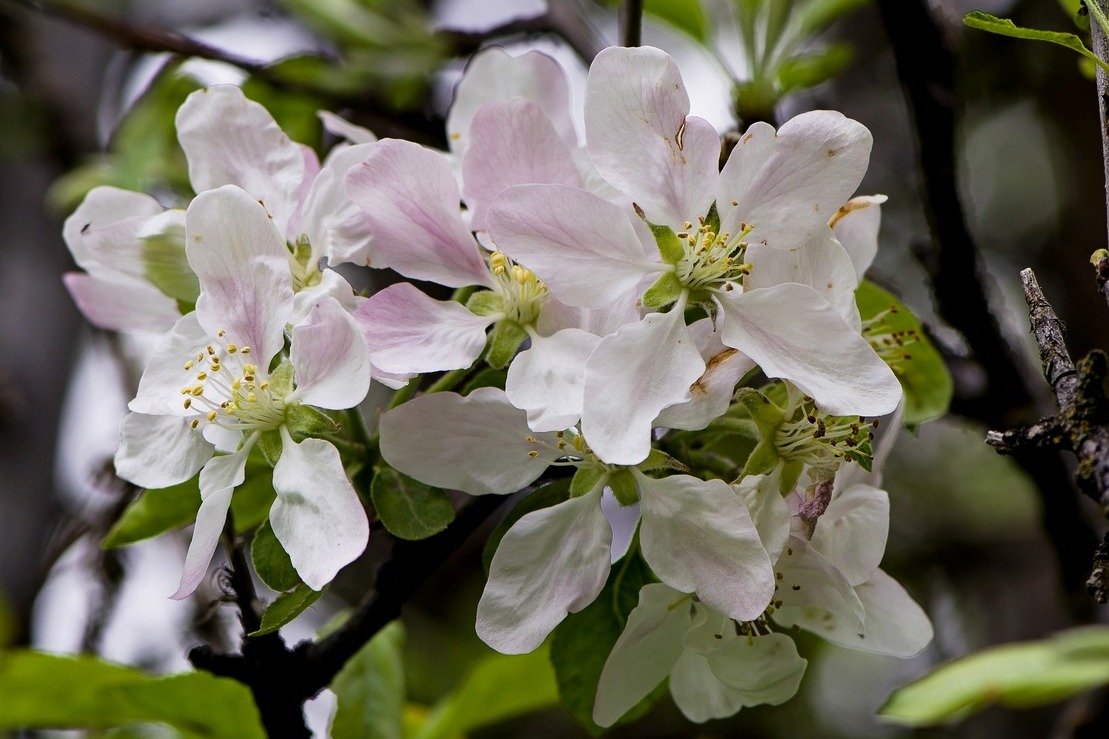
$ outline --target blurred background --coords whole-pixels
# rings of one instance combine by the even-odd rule
[[[61,222],[94,184],[151,190],[170,203],[186,182],[172,127],[173,110],[198,85],[231,81],[268,106],[293,138],[318,147],[326,142],[315,109],[327,108],[378,133],[443,146],[443,117],[466,56],[483,43],[546,49],[565,65],[579,103],[589,56],[618,38],[614,5],[584,0],[326,0],[92,1],[52,14],[30,2],[0,1],[0,439],[0,643],[97,653],[161,673],[185,669],[190,645],[233,640],[234,616],[213,605],[214,582],[185,603],[168,600],[184,554],[186,539],[172,534],[122,550],[101,551],[98,543],[130,494],[109,474],[117,427],[140,370],[145,343],[96,331],[81,321],[60,280],[73,265],[61,239]],[[925,652],[910,660],[875,657],[830,647],[815,639],[798,642],[811,665],[800,694],[783,707],[746,709],[733,719],[693,728],[665,697],[649,715],[612,730],[614,736],[876,737],[941,736],[974,738],[1071,736],[1086,715],[1108,710],[1099,694],[1037,711],[991,710],[953,727],[914,732],[879,723],[872,715],[890,691],[938,663],[997,643],[1032,638],[1106,616],[1074,598],[1072,586],[1104,527],[1091,504],[1072,502],[1073,521],[1044,515],[1044,502],[1079,501],[1064,477],[1050,490],[984,444],[985,422],[1033,420],[1036,409],[1017,405],[929,422],[901,440],[889,459],[886,476],[893,521],[885,565],[931,614],[937,638]],[[1044,394],[1017,273],[1030,265],[1068,328],[1072,354],[1109,346],[1109,314],[1089,275],[1089,253],[1106,244],[1105,198],[1095,85],[1069,51],[964,29],[960,17],[972,8],[1008,15],[1023,25],[1072,31],[1077,2],[1049,0],[931,0],[930,9],[955,60],[956,182],[971,232],[988,266],[987,291],[1008,338],[1027,361],[1011,371],[1028,375]],[[967,347],[936,310],[926,268],[934,246],[922,200],[917,142],[882,17],[875,3],[860,2],[816,39],[821,44],[850,44],[850,58],[832,79],[783,98],[776,111],[779,120],[812,108],[835,108],[865,123],[875,135],[874,154],[861,192],[887,194],[879,256],[871,277],[909,304],[956,363]],[[458,689],[490,653],[473,634],[473,614],[483,582],[478,536],[406,607],[406,677],[413,712]],[[737,128],[727,71],[687,30],[688,19],[655,16],[646,18],[643,41],[673,53],[683,70],[694,110],[723,132]],[[555,707],[551,675],[533,660],[532,671],[497,687],[505,694],[520,693],[517,715],[471,733],[490,737],[589,736],[566,710]],[[305,86],[278,84],[230,65],[141,51],[142,29],[176,30],[257,66],[299,54],[284,70]],[[387,537],[376,537],[368,555],[285,637],[302,639],[363,592],[388,550]],[[311,707],[309,722],[322,733],[331,709],[326,692]],[[542,15],[544,23],[516,24],[528,32],[481,37],[486,30]],[[956,376],[958,392],[974,392],[975,368]],[[699,21],[711,33],[716,20],[711,1]],[[321,71],[316,58],[343,62]]]

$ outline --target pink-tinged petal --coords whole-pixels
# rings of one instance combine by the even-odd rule
[[[888,200],[885,195],[855,197],[839,208],[830,222],[835,236],[850,257],[860,281],[873,262],[878,249],[878,242],[881,220],[881,204]]]
[[[640,486],[642,518],[640,529],[640,540],[644,558],[661,580],[675,589],[696,594],[706,604],[731,618],[743,621],[752,620],[761,615],[773,597],[775,580],[772,565],[744,502],[723,480],[704,481],[687,475],[674,475],[660,479],[649,478],[637,471],[636,476]]]
[[[652,422],[665,407],[690,400],[690,386],[705,372],[705,365],[684,322],[683,310],[672,310],[667,313],[651,314],[636,323],[627,325],[600,342],[586,363],[582,419],[582,431],[591,449],[603,460],[612,464],[633,465],[643,461],[650,451]]]
[[[667,677],[683,651],[682,637],[692,624],[688,602],[689,596],[660,583],[652,583],[640,588],[638,605],[629,614],[625,628],[611,650],[600,675],[593,712],[593,720],[602,727],[610,727],[649,694]]]
[[[457,302],[432,299],[410,283],[401,282],[387,287],[360,304],[354,315],[372,352],[374,366],[381,371],[397,374],[422,373],[467,368],[481,355],[486,343],[486,329],[491,322],[490,318],[476,315]]]
[[[625,211],[619,207],[581,189],[559,185],[524,184],[502,191],[489,209],[487,224],[497,248],[535,272],[547,285],[555,297],[564,303],[581,308],[605,308],[625,299],[628,292],[636,288],[646,275],[663,270],[662,266],[648,258]]]
[[[147,220],[162,213],[164,208],[152,197],[139,193],[106,186],[92,189],[79,206],[66,220],[63,226],[63,237],[76,263],[84,269],[91,271],[104,269],[142,275],[142,265],[136,263],[137,235]]]
[[[358,325],[350,314],[333,298],[326,298],[319,303],[305,321],[292,328],[290,359],[295,371],[296,389],[288,399],[322,408],[336,410],[354,407],[364,399],[370,384],[370,369],[369,352]]]
[[[199,484],[202,501],[193,530],[193,534],[186,556],[183,572],[178,589],[170,598],[181,600],[191,595],[205,576],[223,531],[233,491],[245,481],[245,466],[252,444],[248,443],[241,449],[232,454],[212,457],[200,472]]]
[[[721,173],[717,203],[724,232],[739,233],[741,221],[754,227],[747,240],[751,243],[764,243],[773,248],[789,249],[804,245],[812,235],[825,226],[839,207],[854,193],[866,171],[873,138],[865,126],[834,111],[812,111],[791,119],[776,132],[766,123],[756,123],[742,136]]]
[[[407,384],[417,373],[390,373],[379,369],[371,364],[371,376],[373,380],[385,386],[395,390],[400,388]]]
[[[350,262],[367,265],[371,260],[371,238],[368,221],[364,213],[349,200],[346,191],[346,176],[348,171],[367,157],[372,149],[369,143],[353,146],[344,146],[333,151],[314,180],[304,202],[301,221],[301,231],[308,236],[314,261],[325,255],[331,263]]]
[[[373,145],[367,158],[348,172],[346,183],[348,197],[363,211],[373,242],[374,266],[391,268],[410,278],[432,281],[451,287],[471,285],[491,285],[491,277],[474,239],[462,222],[460,207],[461,195],[447,159],[441,154],[408,141],[385,139]]]
[[[475,114],[470,131],[470,143],[462,157],[463,196],[471,212],[471,227],[475,230],[485,230],[487,209],[499,192],[511,186],[521,184],[558,184],[578,187],[580,179],[570,148],[558,137],[550,120],[537,104],[524,98],[515,98],[506,102],[497,101],[486,103]]]
[[[236,185],[264,204],[276,220],[279,233],[284,236],[298,209],[306,172],[305,152],[284,133],[263,106],[246,98],[238,87],[231,85],[217,85],[191,94],[177,112],[176,123],[178,138],[187,159],[190,179],[197,193],[227,185]]]
[[[175,416],[154,416],[135,413],[128,413],[121,425],[121,443],[114,460],[117,476],[143,488],[164,488],[181,483],[193,477],[213,455],[214,447],[197,431],[191,428],[188,420]]]
[[[814,399],[822,410],[835,415],[881,416],[893,411],[901,400],[902,390],[896,377],[860,334],[849,327],[832,306],[811,287],[792,283],[748,292],[718,293],[717,299],[724,314],[722,336],[724,343],[746,353],[769,377],[787,379]]]
[[[63,276],[64,283],[72,298],[83,315],[93,325],[107,330],[124,332],[141,331],[161,332],[169,329],[180,316],[176,301],[166,296],[150,284],[123,274],[104,273],[96,275],[71,272]]]
[[[536,327],[541,334],[549,335],[566,328],[577,328],[601,337],[607,336],[627,324],[637,322],[642,316],[637,304],[638,296],[629,291],[621,301],[600,309],[586,309],[576,308],[565,304],[552,297],[543,305]]]
[[[594,335],[578,329],[568,328],[547,337],[533,335],[530,347],[515,358],[508,371],[505,387],[507,397],[513,405],[527,411],[529,427],[535,431],[560,431],[576,425],[582,410],[585,363],[601,339]]]
[[[491,101],[507,101],[520,96],[536,103],[551,121],[554,128],[567,144],[573,146],[577,137],[571,115],[571,101],[569,83],[559,63],[548,55],[534,50],[515,56],[498,47],[488,47],[473,57],[458,84],[447,121],[448,136],[452,152],[459,155],[465,151],[470,141],[472,120],[482,105]]]
[[[294,294],[293,309],[288,322],[295,325],[304,321],[321,302],[334,299],[348,312],[353,312],[364,298],[355,294],[351,285],[339,272],[333,269],[324,269],[320,275],[320,280],[314,285],[302,288]]]
[[[677,429],[696,430],[702,429],[728,409],[736,386],[742,377],[755,367],[755,363],[740,352],[723,344],[711,319],[704,318],[688,326],[688,330],[705,364],[705,372],[690,386],[691,400],[664,409],[654,421],[654,426]]]
[[[773,615],[775,621],[784,627],[799,626],[830,640],[835,635],[859,634],[863,632],[866,616],[863,604],[842,573],[802,538],[791,536],[784,551],[776,564],[776,569],[781,576],[775,596],[781,603]]]
[[[326,131],[331,134],[345,140],[351,144],[368,144],[377,141],[377,137],[372,132],[365,128],[352,123],[329,111],[317,111],[317,116]]]
[[[420,396],[384,413],[380,420],[381,453],[386,462],[398,470],[426,484],[473,494],[505,494],[518,491],[538,479],[550,463],[562,455],[556,434],[531,432],[526,423],[526,413],[509,404],[503,391],[495,388],[480,388],[465,396],[444,392]]]
[[[190,265],[200,281],[201,295],[197,302],[197,318],[210,335],[226,329],[229,341],[251,347],[263,366],[283,347],[284,327],[293,308],[293,292],[285,241],[267,210],[251,195],[236,186],[227,186],[201,193],[191,202],[186,215],[186,253]]]
[[[319,591],[332,580],[340,569],[356,559],[365,549],[369,536],[368,519],[359,498],[346,474],[338,451],[331,443],[320,439],[309,438],[298,444],[293,441],[286,429],[282,426],[282,451],[273,472],[273,484],[277,497],[270,510],[269,520],[276,536],[289,556],[294,568],[306,585]]]
[[[535,650],[568,613],[578,612],[594,601],[604,586],[610,569],[609,554],[611,535],[609,524],[599,508],[600,494],[599,490],[525,515],[508,530],[500,542],[490,565],[489,577],[477,610],[476,630],[479,637],[494,649],[507,654],[522,654]]]
[[[832,306],[848,325],[857,330],[862,326],[854,296],[859,280],[850,256],[832,235],[830,229],[824,228],[805,245],[792,249],[779,249],[755,243],[749,246],[744,259],[753,266],[751,273],[744,281],[745,288],[749,290],[771,287],[784,283],[798,283],[812,287]]]
[[[183,408],[181,391],[184,387],[196,385],[196,370],[186,364],[196,359],[197,354],[203,352],[210,340],[209,335],[198,323],[195,312],[182,316],[169,332],[164,336],[150,353],[139,381],[136,397],[128,403],[129,411],[152,415],[168,415],[189,416],[195,413]]]
[[[857,587],[856,591],[866,610],[866,622],[863,636],[838,631],[833,634],[821,634],[828,640],[852,649],[904,658],[913,656],[925,648],[931,641],[934,634],[932,625],[927,615],[899,583],[879,568],[869,580]]]
[[[720,136],[706,120],[689,116],[689,99],[679,70],[669,55],[654,47],[625,48],[612,46],[600,52],[592,63],[586,88],[585,117],[589,153],[601,176],[632,198],[645,212],[649,221],[680,229],[683,222],[706,214],[716,193],[720,150]]]
[[[817,521],[811,539],[811,545],[838,569],[853,587],[869,580],[880,564],[885,551],[889,527],[889,500],[886,492],[867,485],[854,485],[837,494]]]

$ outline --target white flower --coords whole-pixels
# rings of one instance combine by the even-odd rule
[[[272,527],[305,583],[318,590],[364,549],[369,534],[366,516],[333,444],[320,439],[293,440],[289,423],[306,405],[335,410],[353,407],[365,397],[371,379],[367,350],[347,310],[335,298],[323,297],[289,333],[291,345],[287,370],[268,373],[273,359],[283,348],[294,305],[285,240],[268,211],[251,195],[232,185],[199,194],[186,214],[187,257],[201,287],[196,311],[181,318],[150,356],[122,430],[122,443],[116,457],[117,474],[140,486],[158,488],[183,482],[200,471],[201,505],[180,586],[174,597],[185,597],[195,589],[207,569],[224,524],[233,491],[244,480],[247,457],[264,434],[277,434],[282,449],[272,477],[277,498],[269,514]],[[217,454],[213,441],[227,444],[229,454]]]

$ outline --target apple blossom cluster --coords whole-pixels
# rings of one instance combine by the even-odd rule
[[[176,126],[196,196],[182,209],[167,209],[148,195],[98,187],[66,222],[65,238],[81,271],[65,281],[89,321],[108,330],[160,333],[122,427],[116,472],[139,487],[164,488],[198,477],[202,498],[176,598],[193,593],[209,568],[235,494],[253,457],[272,467],[274,498],[268,521],[303,583],[319,591],[364,550],[370,533],[366,508],[347,470],[357,465],[388,466],[424,484],[475,495],[508,495],[568,477],[561,501],[518,517],[498,543],[477,613],[477,634],[499,652],[536,650],[564,619],[594,603],[622,559],[640,557],[652,573],[600,675],[593,718],[611,726],[666,679],[676,704],[695,722],[731,715],[744,706],[783,703],[796,693],[806,666],[789,633],[796,626],[849,648],[900,656],[916,654],[932,639],[929,620],[901,586],[879,568],[888,534],[889,498],[879,487],[881,459],[896,433],[906,337],[877,316],[862,321],[854,295],[876,252],[881,196],[854,197],[867,167],[872,139],[864,125],[831,111],[813,111],[775,127],[758,122],[745,131],[721,165],[721,134],[694,115],[675,62],[658,48],[613,48],[599,53],[587,77],[583,134],[575,126],[567,79],[547,55],[487,49],[471,60],[448,116],[449,153],[397,139],[380,139],[327,113],[326,128],[345,139],[323,160],[284,134],[266,110],[229,85],[197,91],[179,109]],[[362,404],[373,381],[398,391],[369,444],[352,453],[345,412]],[[333,267],[343,263],[392,271],[406,279],[363,296]],[[731,475],[684,451],[689,437],[730,445]]]

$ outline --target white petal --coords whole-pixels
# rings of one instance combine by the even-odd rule
[[[606,337],[599,343],[586,364],[582,424],[582,431],[592,450],[604,461],[615,464],[634,465],[644,460],[650,451],[652,422],[665,407],[690,400],[690,387],[704,372],[705,364],[687,330],[682,310],[673,309],[669,312],[652,314]]]
[[[192,93],[178,110],[176,120],[178,138],[188,162],[189,174],[194,190],[199,193],[226,185],[237,185],[264,204],[277,222],[277,229],[283,237],[298,208],[305,171],[305,159],[303,150],[284,133],[263,106],[246,98],[237,86],[219,85]]]
[[[351,262],[368,265],[372,252],[371,236],[367,220],[361,210],[349,200],[346,190],[346,173],[366,158],[372,150],[372,144],[343,147],[334,151],[313,181],[304,203],[300,226],[303,233],[308,236],[314,259],[326,255],[331,263]]]
[[[295,293],[293,301],[293,309],[289,317],[288,323],[296,325],[304,321],[320,303],[328,299],[334,299],[348,312],[354,312],[364,298],[355,294],[351,284],[335,269],[324,269],[320,274],[320,279],[316,284],[304,287]]]
[[[637,322],[642,316],[636,305],[638,296],[633,293],[627,293],[621,301],[599,309],[583,309],[569,306],[551,296],[543,306],[537,324],[538,331],[544,335],[549,335],[565,328],[579,328],[600,337],[607,336],[626,324]]]
[[[214,447],[197,431],[191,428],[188,421],[176,416],[155,416],[129,412],[121,424],[121,444],[115,455],[116,473],[124,479],[143,488],[163,488],[181,483],[193,477],[213,455]]]
[[[933,636],[933,628],[926,614],[898,582],[881,570],[876,570],[870,580],[856,589],[866,611],[865,637],[860,639],[857,634],[842,634],[842,639],[825,635],[831,641],[853,649],[900,657],[909,657],[918,653],[929,644]]]
[[[486,346],[486,329],[491,322],[489,318],[476,315],[457,302],[432,299],[410,283],[400,282],[377,292],[359,306],[354,315],[372,351],[374,366],[380,370],[396,374],[432,372],[470,367]]]
[[[186,598],[194,592],[206,573],[225,525],[227,513],[234,489],[245,481],[245,466],[252,444],[247,444],[234,454],[213,456],[200,472],[199,484],[202,502],[197,514],[192,537],[185,560],[183,572],[178,589],[171,597],[178,600]]]
[[[687,475],[674,475],[657,480],[636,473],[640,485],[642,517],[640,536],[643,556],[657,576],[669,585],[683,592],[694,592],[709,606],[737,620],[752,620],[762,614],[774,594],[774,575],[769,558],[743,500],[722,480],[703,481]]]
[[[839,571],[803,539],[792,535],[776,566],[781,578],[777,583],[775,598],[783,603],[773,614],[774,621],[785,627],[800,626],[830,640],[843,639],[846,635],[862,633],[866,619],[864,607],[855,591]]]
[[[209,336],[199,324],[194,311],[179,319],[172,329],[151,352],[141,375],[136,396],[128,405],[131,411],[153,415],[172,415],[185,416],[193,414],[182,407],[182,388],[195,384],[194,373],[184,368],[186,363],[196,359],[196,355],[203,351],[210,340]]]
[[[740,379],[755,366],[754,362],[737,350],[723,345],[711,319],[705,318],[688,325],[689,333],[706,365],[705,372],[690,386],[691,400],[665,408],[654,421],[654,426],[677,429],[696,430],[705,428],[711,421],[725,413],[731,403],[735,388]]]
[[[901,387],[895,375],[860,335],[849,327],[830,304],[810,287],[792,282],[743,293],[738,292],[718,293],[717,298],[724,313],[722,333],[724,343],[746,353],[769,377],[787,379],[813,398],[822,410],[835,415],[881,416],[895,409],[901,398]]]
[[[66,220],[63,226],[63,236],[75,262],[84,269],[94,271],[99,267],[131,274],[142,274],[142,265],[134,263],[137,235],[148,219],[163,212],[164,208],[153,198],[144,194],[105,186],[93,188],[78,207]]]
[[[799,688],[807,663],[798,653],[794,640],[785,634],[773,633],[749,640],[743,637],[730,640],[707,655],[708,662],[716,677],[741,695],[744,707],[763,704],[780,705],[794,696]]]
[[[535,272],[547,285],[555,297],[566,304],[582,308],[603,308],[618,302],[648,275],[663,268],[649,259],[624,210],[584,190],[560,185],[525,185],[510,187],[498,196],[489,210],[487,224],[497,248]]]
[[[831,222],[834,234],[850,257],[860,281],[872,263],[877,252],[881,218],[881,205],[888,199],[883,194],[874,196],[861,196],[853,198],[838,209]]]
[[[640,517],[640,505],[636,503],[626,506],[621,504],[615,497],[610,487],[604,485],[601,501],[601,509],[609,523],[612,533],[612,539],[610,559],[614,563],[621,559],[628,551],[638,528]]]
[[[843,247],[833,238],[829,229],[823,229],[805,245],[792,249],[781,249],[752,243],[747,250],[745,258],[753,267],[751,274],[744,280],[744,287],[749,290],[772,287],[782,283],[797,283],[810,286],[830,304],[849,326],[857,331],[862,327],[854,295],[859,279],[851,259]]]
[[[292,331],[290,360],[295,370],[296,389],[293,397],[299,402],[323,408],[336,410],[354,407],[364,399],[369,389],[370,379],[369,353],[364,339],[355,320],[334,298],[327,298],[319,303],[306,321],[295,326]]]
[[[366,547],[369,535],[369,524],[360,500],[345,472],[338,450],[328,441],[311,438],[296,444],[282,426],[282,451],[273,471],[273,484],[277,497],[270,510],[269,519],[274,532],[304,583],[318,591],[332,580],[340,569],[358,557]]]
[[[452,151],[459,155],[465,151],[469,143],[471,122],[481,106],[489,101],[507,101],[519,97],[535,102],[549,118],[558,133],[567,144],[573,145],[577,138],[570,112],[571,104],[569,83],[559,63],[546,54],[532,50],[514,57],[500,47],[488,47],[472,57],[456,89],[454,100],[447,118],[447,130]]]
[[[602,176],[641,206],[651,222],[679,228],[683,222],[706,214],[715,194],[719,170],[720,136],[708,122],[696,117],[688,117],[689,99],[678,68],[667,53],[652,47],[625,48],[609,47],[598,54],[592,63],[586,88],[585,115],[587,139],[591,158]]]
[[[739,483],[731,485],[737,494],[743,499],[771,561],[777,561],[787,542],[790,531],[790,514],[786,501],[778,490],[778,483],[776,477],[759,475],[753,476],[745,476]]]
[[[147,331],[161,332],[171,328],[180,315],[176,301],[168,297],[150,284],[123,274],[101,273],[93,275],[70,271],[63,276],[64,284],[80,311],[91,324],[103,329],[122,332]]]
[[[737,235],[742,221],[754,227],[747,241],[785,249],[795,248],[806,243],[811,235],[826,227],[835,210],[853,194],[866,171],[873,138],[865,126],[834,111],[812,111],[791,119],[776,132],[766,123],[754,123],[741,138],[720,174],[720,187],[717,198],[722,230]]]
[[[253,197],[238,187],[227,186],[199,194],[191,203],[186,214],[186,252],[190,265],[200,280],[201,295],[197,302],[197,319],[211,336],[225,329],[229,341],[252,347],[261,364],[267,363],[284,345],[284,327],[292,310],[293,294],[285,241],[265,208]]]
[[[570,327],[549,336],[533,335],[530,348],[516,356],[509,368],[505,386],[506,396],[513,405],[527,411],[529,427],[535,431],[560,431],[575,425],[582,411],[585,363],[601,339],[593,334]]]
[[[373,145],[367,158],[347,173],[347,195],[363,212],[374,243],[372,250],[376,267],[390,267],[409,278],[433,281],[451,287],[470,285],[491,285],[489,271],[471,234],[463,224],[460,208],[461,195],[447,159],[441,154],[407,141],[385,139]]]
[[[667,677],[682,651],[682,636],[691,626],[690,605],[680,603],[690,597],[660,583],[653,583],[640,588],[638,605],[629,614],[626,626],[610,652],[600,676],[592,718],[600,726],[607,727],[612,725],[644,698]]]
[[[736,714],[744,705],[743,697],[740,693],[724,683],[715,675],[707,657],[693,650],[684,650],[671,671],[669,687],[675,703],[684,716],[691,721],[701,723],[712,719],[725,718]]]
[[[352,123],[329,111],[320,110],[316,113],[326,131],[355,145],[373,143],[378,139],[372,132],[365,128]]]
[[[552,461],[563,454],[557,447],[558,440],[553,433],[532,433],[526,424],[526,412],[512,407],[501,390],[494,388],[480,388],[465,396],[444,392],[420,396],[384,413],[380,421],[381,453],[386,462],[402,472],[427,484],[474,494],[507,494],[521,489],[538,478]],[[534,458],[528,454],[533,451],[539,452]]]
[[[869,580],[880,564],[886,547],[889,525],[889,500],[886,492],[867,485],[854,485],[837,494],[817,521],[811,539],[811,545],[840,570],[853,587]]]
[[[488,102],[479,109],[473,119],[470,131],[470,142],[462,158],[463,192],[467,205],[472,213],[471,228],[483,231],[486,227],[486,212],[496,195],[506,188],[514,185],[531,183],[579,186],[580,178],[569,147],[558,136],[550,120],[537,104],[524,98],[515,98],[509,101]]]
[[[482,640],[502,653],[517,654],[529,652],[538,647],[567,614],[579,611],[592,603],[603,587],[609,573],[610,527],[599,508],[600,490],[527,514],[515,523],[503,537],[491,562],[488,581],[478,606],[476,631]]]

